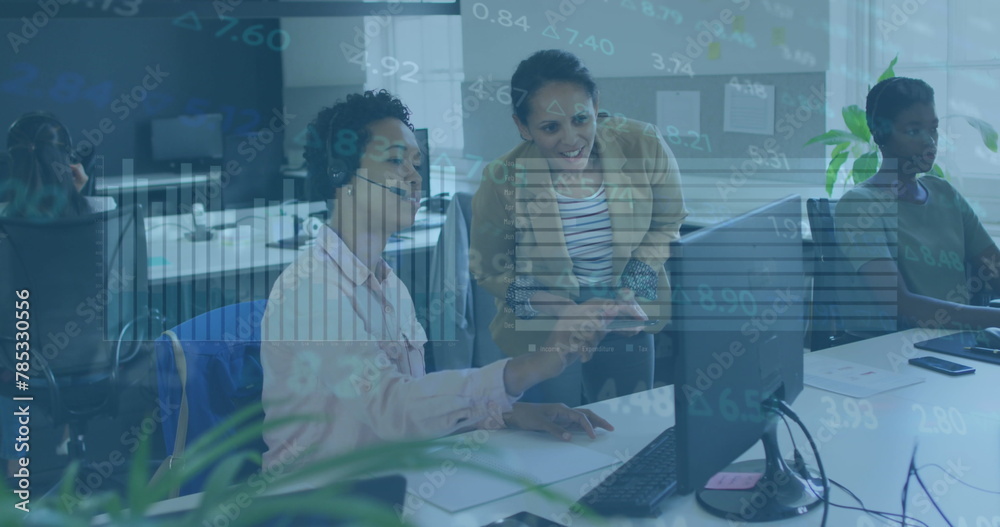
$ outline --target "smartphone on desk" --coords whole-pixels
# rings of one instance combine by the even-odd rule
[[[617,318],[608,324],[607,329],[611,331],[652,326],[660,323],[659,319],[642,320],[630,318]]]
[[[975,372],[975,368],[931,356],[909,359],[910,364],[927,369],[948,375],[955,376],[960,375],[971,374]]]

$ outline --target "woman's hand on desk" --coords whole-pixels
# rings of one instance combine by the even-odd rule
[[[504,419],[508,427],[522,430],[547,432],[559,439],[570,442],[572,436],[571,431],[575,429],[584,431],[592,438],[596,438],[595,426],[613,432],[614,427],[591,410],[570,408],[561,403],[547,404],[515,403],[511,412],[504,415]]]

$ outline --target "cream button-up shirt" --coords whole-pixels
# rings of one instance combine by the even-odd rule
[[[478,369],[450,370],[426,374],[424,360],[425,333],[417,320],[409,292],[383,259],[371,271],[358,259],[329,226],[322,227],[315,246],[306,250],[280,275],[271,292],[262,322],[261,359],[264,373],[263,396],[265,422],[289,415],[313,415],[313,420],[295,422],[264,432],[268,449],[263,458],[265,469],[279,464],[285,468],[300,466],[380,441],[423,439],[442,436],[466,429],[503,427],[502,413],[510,411],[516,398],[508,395],[502,378],[507,359]]]

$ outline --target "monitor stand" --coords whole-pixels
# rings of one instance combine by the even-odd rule
[[[761,439],[765,450],[765,459],[736,462],[725,468],[722,472],[751,473],[763,474],[754,487],[746,490],[715,490],[704,488],[697,492],[697,499],[700,505],[711,514],[731,520],[750,522],[761,522],[779,520],[804,514],[821,502],[819,496],[823,495],[822,480],[810,470],[808,479],[791,468],[780,455],[777,438],[777,417],[771,416]]]

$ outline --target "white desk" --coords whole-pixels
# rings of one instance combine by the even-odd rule
[[[240,228],[214,231],[213,240],[189,242],[183,234],[193,228],[191,214],[153,217],[146,220],[149,291],[151,295],[150,304],[167,318],[170,323],[178,323],[200,313],[228,304],[267,297],[276,278],[299,255],[299,250],[268,247],[268,219],[281,216],[305,218],[311,213],[326,209],[324,202],[207,212],[208,226],[237,223]],[[429,254],[437,242],[441,229],[437,227],[402,233],[405,238],[391,239],[386,247],[384,257],[410,291],[417,305],[427,301]],[[417,222],[442,223],[444,216],[419,212]]]
[[[817,441],[829,477],[847,486],[865,501],[867,508],[899,513],[901,492],[914,442],[919,440],[918,465],[931,463],[962,468],[961,480],[980,487],[1000,491],[1000,402],[996,387],[1000,381],[1000,366],[957,359],[978,369],[975,375],[954,378],[908,366],[906,358],[934,354],[911,348],[909,343],[917,329],[818,352],[886,369],[898,368],[924,377],[926,382],[870,397],[874,418],[863,416],[857,426],[828,427],[830,404],[836,404],[841,420],[845,419],[845,397],[806,386],[793,405]],[[664,387],[647,394],[653,401],[669,398],[668,412],[645,414],[630,396],[589,406],[616,426],[616,432],[603,433],[593,442],[581,434],[573,439],[577,443],[613,456],[617,451],[632,456],[674,421],[672,388]],[[451,515],[427,503],[412,516],[418,524],[430,527],[449,525],[476,527],[524,510],[565,523],[567,508],[534,494],[522,494]],[[941,471],[929,467],[920,474],[955,526],[1000,526],[1000,496],[978,492],[946,479]],[[670,527],[737,524],[706,514],[696,503],[693,495],[669,497],[659,518],[631,520],[619,518],[604,524],[575,519],[570,525],[624,525]],[[908,513],[933,525],[944,525],[914,480],[910,483]],[[859,527],[882,525],[864,513],[831,507],[828,525]],[[937,427],[934,407],[960,414],[966,434],[931,432],[931,427]],[[598,471],[555,484],[550,488],[574,500],[584,494],[582,488],[602,473]],[[776,523],[791,526],[818,526],[822,511],[818,508],[804,516]],[[845,493],[834,487],[830,499],[835,503],[857,506]],[[802,435],[796,432],[799,447],[807,461],[813,457]],[[763,458],[763,450],[758,444],[740,459]],[[782,453],[792,455],[786,433],[781,426]],[[503,450],[503,434],[497,434],[486,444]],[[423,481],[408,481],[410,489]],[[924,422],[919,407],[927,414]],[[540,434],[539,441],[549,440]]]
[[[207,212],[207,222],[209,226],[232,223],[250,227],[250,238],[233,241],[224,240],[223,231],[214,231],[213,240],[193,242],[186,239],[183,234],[193,228],[191,214],[153,217],[146,219],[147,244],[149,263],[149,283],[155,285],[212,276],[253,272],[270,269],[282,269],[294,260],[299,251],[267,247],[267,218],[292,214],[302,217],[326,209],[322,201],[300,204],[247,209],[238,209]],[[391,240],[386,247],[386,254],[430,248],[436,245],[441,228],[419,229],[402,234],[405,238]],[[417,222],[443,222],[443,216],[420,211],[417,216]]]
[[[148,190],[159,190],[177,187],[181,185],[189,185],[202,184],[209,181],[210,176],[206,174],[193,175],[189,174],[184,175],[172,172],[164,173],[139,174],[132,176],[119,176],[99,177],[95,183],[95,191],[100,195],[125,191]]]
[[[901,492],[914,442],[919,440],[918,465],[934,463],[957,470],[962,481],[987,489],[1000,490],[1000,404],[996,397],[1000,366],[962,360],[978,369],[974,376],[950,377],[905,365],[906,358],[934,354],[913,349],[910,342],[924,339],[917,329],[817,352],[889,370],[895,367],[925,377],[925,382],[870,397],[873,413],[846,420],[844,401],[855,400],[806,386],[793,405],[817,442],[829,477],[847,486],[861,498],[869,509],[899,513]],[[547,500],[534,493],[522,493],[453,515],[425,503],[407,519],[426,527],[477,527],[524,510],[573,526],[591,525],[684,527],[744,525],[709,515],[696,504],[693,494],[666,499],[661,516],[653,519],[614,518],[605,522],[566,517],[567,507]],[[573,438],[576,443],[613,456],[631,457],[674,421],[672,388],[668,386],[645,393],[655,403],[645,415],[635,396],[627,396],[589,406],[616,426],[615,432],[601,432],[594,441],[579,433]],[[1000,497],[970,489],[944,476],[940,470],[929,468],[919,471],[926,484],[955,527],[991,527],[1000,524]],[[931,526],[944,525],[914,479],[909,488],[908,516],[924,520]],[[601,478],[602,469],[551,485],[551,489],[574,501]],[[831,527],[874,527],[881,524],[862,512],[831,507],[828,523]],[[156,513],[189,509],[199,504],[200,493],[154,504]],[[821,505],[804,516],[764,525],[819,526]],[[946,434],[934,415],[937,406],[965,425]],[[522,432],[501,431],[490,434],[483,445],[503,451],[506,436]],[[833,503],[857,506],[844,492],[834,487],[830,495]],[[795,431],[799,447],[811,465],[813,456],[799,431]],[[764,452],[758,444],[740,459],[760,459]],[[792,455],[786,432],[779,432],[783,455]],[[830,405],[836,405],[842,425],[831,427]],[[424,480],[410,478],[408,488],[417,488]],[[536,434],[537,441],[552,441],[547,435]],[[948,332],[931,332],[934,337]]]

